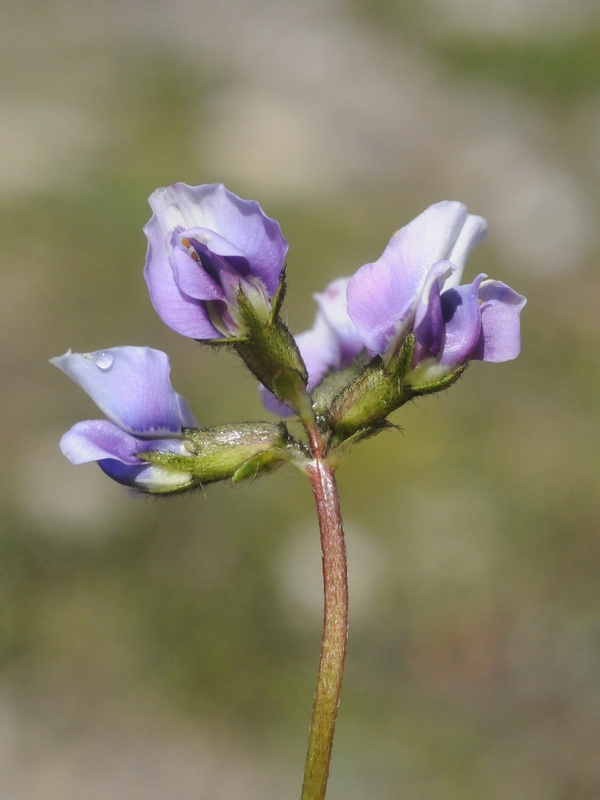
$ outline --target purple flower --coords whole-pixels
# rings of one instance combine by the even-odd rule
[[[166,354],[153,348],[124,346],[86,354],[68,353],[50,361],[76,382],[95,402],[109,420],[91,420],[78,423],[61,438],[60,446],[63,453],[74,465],[95,460],[104,472],[118,482],[142,491],[158,493],[186,488],[193,483],[192,476],[184,471],[177,471],[158,464],[151,464],[138,456],[153,449],[186,456],[181,427],[197,427],[197,423],[185,400],[172,389],[169,377],[170,365]]]
[[[144,273],[153,306],[164,322],[177,332],[197,340],[236,337],[245,333],[238,309],[238,293],[243,292],[259,316],[267,320],[271,310],[270,300],[277,291],[288,248],[278,223],[266,216],[257,202],[242,200],[219,183],[192,187],[180,182],[168,187],[157,189],[148,200],[154,214],[144,229],[149,242]]]
[[[294,337],[308,372],[308,392],[317,386],[329,371],[342,369],[348,366],[366,347],[362,338],[348,315],[346,305],[346,290],[350,278],[342,277],[330,283],[323,293],[313,294],[319,308],[312,328]],[[287,405],[280,403],[273,394],[261,386],[262,402],[268,410],[280,416],[293,416],[292,412]]]
[[[359,269],[349,282],[347,293],[348,313],[372,354],[379,354],[386,362],[392,358],[408,333],[414,332],[416,343],[409,380],[416,386],[440,380],[471,359],[502,361],[515,358],[520,350],[519,314],[527,300],[501,282],[484,281],[485,275],[479,275],[471,285],[459,285],[467,258],[486,233],[487,225],[483,218],[468,214],[465,206],[459,202],[445,201],[431,206],[414,220],[393,235],[380,259]]]

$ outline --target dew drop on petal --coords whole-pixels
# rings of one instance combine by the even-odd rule
[[[112,365],[114,360],[113,355],[105,351],[101,351],[92,355],[97,366],[102,370],[108,370]]]

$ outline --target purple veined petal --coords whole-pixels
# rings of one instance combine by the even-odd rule
[[[401,273],[393,263],[388,263],[383,256],[377,263],[363,265],[351,279],[347,291],[347,309],[351,319],[371,353],[383,355],[391,344],[408,329],[421,286],[402,279]]]
[[[406,226],[395,233],[378,261],[361,267],[351,279],[347,289],[348,313],[371,352],[386,356],[410,329],[418,303],[431,267],[437,262],[447,259],[456,243],[467,218],[467,210],[463,204],[452,201],[444,201],[431,206]]]
[[[214,232],[235,247],[247,258],[252,274],[261,279],[265,285],[270,296],[275,294],[286,257],[288,246],[276,221],[266,216],[257,202],[243,200],[227,190],[222,184],[210,184],[193,187],[180,182],[168,187],[156,190],[150,198],[150,204],[156,219],[155,225],[161,229],[164,238],[174,228],[180,225],[183,229],[204,228]]]
[[[415,350],[412,362],[416,365],[424,359],[433,356],[437,356],[443,346],[444,338],[444,325],[440,287],[446,277],[454,271],[455,267],[448,261],[440,261],[432,267],[427,277],[423,291],[416,308],[413,331],[415,336]]]
[[[195,228],[187,231],[174,232],[171,239],[171,247],[178,246],[186,250],[214,281],[217,286],[223,287],[221,272],[231,273],[238,277],[255,279],[251,272],[248,260],[245,255],[232,244],[217,234],[204,228]],[[185,287],[179,286],[185,291]],[[218,299],[212,297],[206,299]]]
[[[336,336],[322,314],[318,311],[313,328],[294,337],[306,366],[308,374],[307,390],[311,391],[321,380],[330,369],[339,368],[341,356],[339,345]]]
[[[175,283],[183,295],[196,300],[206,301],[223,300],[225,296],[221,287],[205,269],[201,263],[193,258],[191,254],[175,241],[181,238],[179,234],[173,234],[172,241],[173,247],[170,258],[170,262]]]
[[[480,285],[486,276],[482,273],[470,284],[457,287],[443,292],[441,296],[443,316],[445,327],[445,338],[443,350],[439,359],[440,364],[444,367],[444,372],[454,370],[469,359],[478,341],[481,328],[481,314],[478,295]]]
[[[61,452],[75,465],[108,458],[116,459],[124,464],[133,465],[140,465],[140,460],[135,456],[139,446],[139,439],[124,431],[114,423],[106,420],[90,420],[77,423],[61,438],[60,445]]]
[[[187,455],[183,442],[179,439],[141,439],[124,431],[112,422],[105,420],[90,420],[77,423],[61,438],[60,445],[61,452],[75,465],[109,458],[117,460],[124,464],[137,465],[141,463],[139,454],[150,451],[170,452],[179,455]]]
[[[341,277],[329,283],[324,292],[313,295],[325,320],[336,335],[340,351],[340,366],[344,366],[350,363],[365,347],[365,343],[348,314],[346,293],[350,277]]]
[[[174,471],[160,465],[152,464],[144,464],[136,466],[125,464],[117,460],[109,459],[98,460],[98,465],[106,475],[121,484],[142,492],[161,492],[191,486],[193,479],[190,473]]]
[[[459,286],[461,281],[465,265],[473,250],[486,236],[488,228],[486,220],[479,216],[469,214],[460,232],[457,240],[447,258],[450,261],[455,265],[456,269],[453,273],[448,276],[444,284],[443,290]]]
[[[155,214],[143,230],[148,238],[148,246],[144,274],[153,307],[163,321],[176,332],[188,337],[201,340],[222,338],[223,334],[218,331],[211,322],[207,311],[203,303],[182,292],[176,284],[168,246],[168,234],[164,234],[159,218]]]
[[[175,393],[178,411],[179,419],[182,427],[193,428],[199,427],[197,421],[188,404],[186,399],[177,393]]]
[[[233,244],[214,231],[203,227],[197,227],[189,229],[183,230],[180,235],[180,240],[184,239],[188,239],[193,246],[203,248],[212,253],[222,257],[231,259],[233,264],[237,260],[247,261],[246,255]]]
[[[195,256],[198,260],[197,266],[208,278],[213,280],[213,286],[218,288],[214,296],[206,299],[221,300],[228,306],[237,306],[237,294],[241,287],[250,301],[256,307],[255,303],[262,307],[268,317],[271,308],[266,289],[262,280],[254,276],[250,271],[247,259],[243,256],[232,254],[225,256],[218,255],[197,239],[193,238],[190,241]],[[190,282],[189,287],[192,292],[198,292],[197,286]],[[177,280],[179,286],[185,293],[188,289]],[[199,291],[207,291],[202,287]],[[215,235],[212,240],[219,238]]]
[[[481,317],[481,333],[470,358],[494,362],[500,362],[516,358],[520,351],[520,313],[527,302],[526,298],[516,292],[502,282],[489,280],[482,283],[479,290],[479,294]]]
[[[168,356],[163,352],[147,347],[123,346],[86,354],[68,353],[50,361],[77,383],[94,401],[110,420],[127,432],[146,437],[155,437],[181,433],[181,422],[178,397],[170,383],[170,366]]]

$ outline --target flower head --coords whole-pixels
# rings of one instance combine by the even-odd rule
[[[225,339],[244,335],[244,324],[239,312],[238,301],[241,292],[259,317],[268,318],[271,308],[270,300],[277,291],[284,266],[288,247],[278,223],[266,216],[257,202],[243,200],[227,190],[222,184],[211,184],[192,187],[180,182],[168,187],[157,189],[149,199],[153,215],[144,230],[149,242],[144,273],[153,306],[163,321],[177,332],[199,340]]]
[[[387,362],[394,357],[408,333],[415,333],[415,347],[412,364],[413,370],[408,377],[413,385],[421,385],[442,379],[470,360],[504,361],[516,357],[520,349],[519,313],[527,301],[503,283],[484,280],[487,276],[481,275],[468,285],[460,285],[465,263],[472,250],[485,236],[488,226],[483,218],[469,214],[462,203],[445,201],[431,206],[414,220],[393,235],[380,259],[359,269],[349,282],[347,293],[348,314],[373,355],[378,354]]]
[[[158,493],[183,490],[194,484],[193,476],[189,472],[172,469],[160,464],[151,463],[142,456],[154,450],[183,456],[187,454],[182,437],[182,427],[196,427],[197,423],[184,399],[171,388],[169,359],[163,352],[147,347],[123,346],[86,354],[70,353],[50,361],[76,382],[96,403],[109,420],[91,420],[78,423],[62,437],[60,444],[63,454],[75,465],[95,460],[104,472],[118,482],[145,492]]]

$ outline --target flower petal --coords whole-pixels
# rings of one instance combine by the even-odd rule
[[[187,252],[177,245],[175,245],[171,254],[170,260],[174,280],[183,295],[196,300],[224,300],[224,294],[222,289],[204,268],[202,264],[197,261]],[[173,238],[180,238],[175,234]]]
[[[259,389],[261,400],[265,409],[271,413],[282,418],[289,418],[295,416],[295,412],[285,403],[280,402],[274,394],[261,384],[259,384]]]
[[[248,259],[251,273],[263,281],[270,296],[275,294],[286,257],[288,246],[276,221],[266,216],[257,202],[243,200],[227,190],[222,184],[210,184],[193,187],[180,182],[168,187],[156,190],[150,198],[150,204],[154,213],[155,225],[165,238],[173,228],[180,226],[185,230],[200,227],[214,232],[232,245]]]
[[[313,328],[294,337],[306,366],[308,374],[308,382],[307,387],[309,391],[316,386],[330,369],[340,367],[340,350],[336,336],[321,313],[317,313]]]
[[[124,431],[114,423],[106,420],[92,420],[78,423],[62,436],[60,443],[60,448],[62,452],[72,463],[77,465],[106,458],[114,458],[125,464],[134,465],[142,463],[135,455],[139,446],[139,439]]]
[[[182,238],[187,238],[193,247],[197,250],[203,249],[208,252],[227,259],[230,264],[234,265],[239,264],[241,274],[248,274],[249,270],[248,261],[246,255],[233,244],[214,231],[201,227],[196,227],[185,231],[181,234]]]
[[[110,420],[127,432],[146,437],[154,437],[180,433],[182,421],[180,414],[181,399],[172,389],[169,377],[170,371],[169,359],[163,352],[147,347],[136,347],[124,346],[85,354],[69,353],[50,360],[77,383],[94,401]]]
[[[340,360],[339,366],[347,366],[365,347],[365,343],[348,314],[346,292],[350,277],[341,277],[328,284],[324,292],[313,295],[325,320],[335,334],[338,343]]]
[[[406,226],[393,235],[379,260],[359,269],[351,279],[347,291],[349,316],[372,352],[384,355],[394,348],[410,329],[418,303],[431,267],[437,262],[448,258],[457,242],[468,215],[465,205],[452,201],[444,201],[431,206]]]
[[[191,428],[198,427],[198,423],[188,404],[186,399],[177,393],[175,393],[179,417],[182,427],[186,427]]]
[[[413,331],[415,335],[415,350],[413,360],[415,364],[430,356],[437,356],[443,346],[444,338],[444,324],[440,289],[440,285],[448,274],[455,269],[449,261],[440,261],[432,267],[427,277],[423,291],[416,308],[414,326]]]
[[[520,312],[527,302],[526,298],[516,292],[500,281],[486,281],[481,284],[479,291],[479,298],[481,302],[481,333],[470,358],[494,362],[500,362],[516,358],[520,351]]]
[[[486,276],[482,274],[475,279],[473,283],[444,291],[441,296],[443,317],[445,326],[445,338],[443,350],[439,362],[445,368],[443,372],[451,372],[469,359],[478,340],[481,328],[481,314],[478,297],[479,286]]]
[[[182,292],[177,285],[170,260],[168,244],[168,232],[165,234],[163,221],[155,214],[144,228],[148,243],[144,275],[149,291],[152,304],[161,319],[176,332],[194,339],[217,339],[223,336],[211,323],[206,308],[202,302]]]
[[[476,245],[480,243],[486,236],[488,228],[486,220],[480,216],[472,215],[468,215],[458,237],[458,238],[447,258],[450,261],[455,265],[456,270],[448,276],[444,284],[444,290],[450,288],[458,286],[461,282],[465,264]]]
[[[193,484],[193,479],[190,473],[174,471],[160,465],[152,464],[144,464],[137,466],[128,465],[113,459],[104,459],[97,462],[104,473],[117,482],[142,492],[159,493],[171,491],[188,487]]]

